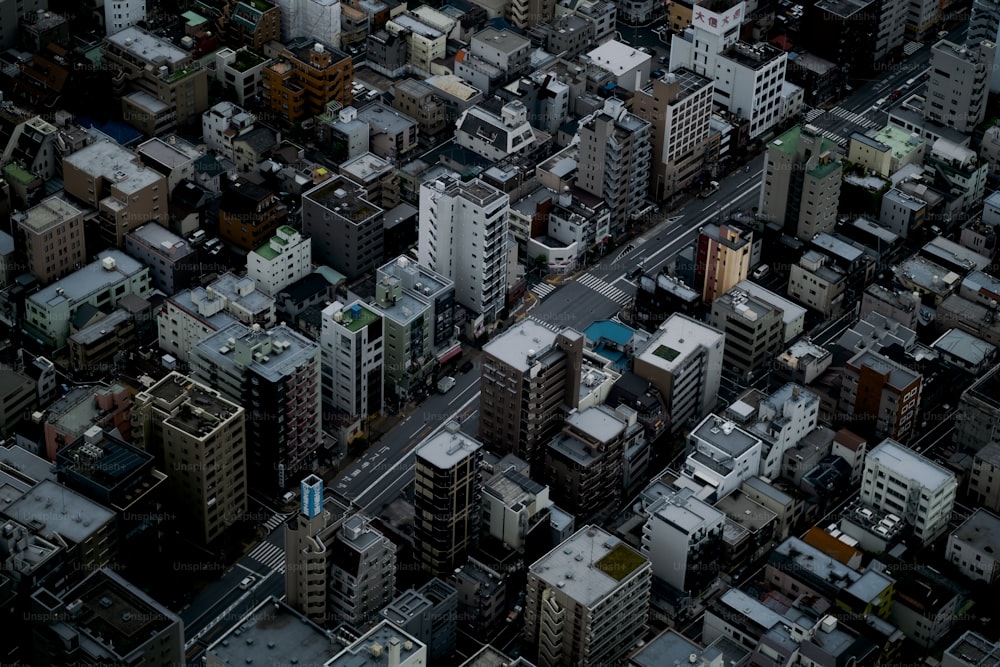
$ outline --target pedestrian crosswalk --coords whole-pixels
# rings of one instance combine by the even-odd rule
[[[859,113],[853,112],[838,106],[831,110],[831,113],[839,117],[866,128],[867,129],[872,129],[881,125],[878,122],[874,121]]]
[[[540,301],[556,290],[557,286],[544,282],[540,282],[530,288],[530,290]]]
[[[818,108],[813,108],[805,115],[805,120],[808,124],[824,114],[825,110]]]
[[[268,542],[263,542],[250,552],[249,556],[253,559],[265,566],[280,573],[285,573],[285,556],[284,549]]]
[[[577,282],[599,293],[609,299],[621,305],[628,303],[632,299],[629,294],[617,288],[592,274],[587,273],[577,279]]]
[[[285,521],[289,516],[285,514],[275,514],[264,524],[265,532],[270,533],[271,532]]]

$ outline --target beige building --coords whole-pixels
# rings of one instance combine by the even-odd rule
[[[247,507],[247,472],[244,409],[226,399],[215,390],[174,372],[147,390],[136,395],[132,415],[134,443],[155,455],[158,468],[167,474],[173,498],[172,506],[183,518],[192,535],[206,544],[212,543],[240,519]]]
[[[820,312],[827,317],[840,313],[844,306],[844,295],[847,283],[847,275],[830,261],[827,256],[814,250],[808,250],[800,259],[799,263],[791,266],[787,291],[788,296],[803,304]]]
[[[538,647],[537,666],[544,667],[581,664],[596,665],[619,664],[635,647],[646,632],[652,581],[652,565],[640,553],[604,530],[593,526],[586,526],[529,567],[524,615],[526,644]]]
[[[654,79],[642,90],[637,91],[633,103],[636,116],[651,123],[652,158],[649,185],[650,195],[655,201],[659,201],[690,185],[702,169],[709,136],[709,129],[713,105],[713,81],[690,70],[681,68],[659,79]]]
[[[131,231],[151,222],[168,227],[168,189],[166,179],[154,170],[145,167],[135,154],[116,143],[109,140],[92,143],[63,159],[64,191],[100,211],[97,221],[103,242],[118,248],[123,248],[125,236]]]
[[[63,277],[80,266],[85,258],[83,227],[83,212],[59,197],[54,196],[46,199],[23,214],[18,220],[18,228],[24,243],[23,250],[27,259],[29,271],[44,285]]]
[[[481,506],[476,498],[481,492],[481,463],[483,455],[482,446],[478,441],[461,432],[458,422],[449,422],[442,430],[428,438],[417,448],[415,461],[414,522],[414,552],[416,561],[423,570],[435,576],[446,576],[465,563],[470,549],[479,541]]]
[[[924,102],[924,118],[946,125],[966,134],[971,133],[985,118],[990,79],[994,69],[996,45],[987,41],[968,47],[942,39],[931,47],[930,72]]]
[[[484,445],[499,453],[512,453],[530,463],[535,471],[540,470],[545,442],[561,428],[560,414],[563,406],[579,407],[579,390],[585,336],[568,328],[557,332],[534,320],[526,319],[483,346],[479,436]]]
[[[783,310],[739,288],[734,288],[713,302],[711,313],[711,325],[725,333],[724,360],[725,366],[743,373],[749,373],[766,366],[781,350],[783,342]]]
[[[103,63],[118,75],[114,80],[115,93],[120,96],[124,120],[149,136],[157,136],[173,130],[208,109],[208,69],[203,67],[186,51],[140,28],[133,26],[106,37],[102,50]]]
[[[760,216],[784,226],[785,230],[803,240],[810,240],[819,232],[832,232],[835,226],[839,200],[842,170],[835,142],[815,132],[812,127],[797,125],[768,144],[764,180],[759,206]]]
[[[731,225],[706,224],[702,228],[696,241],[694,274],[695,288],[701,291],[703,302],[710,304],[748,276],[750,264],[750,255],[753,243],[752,233]]]

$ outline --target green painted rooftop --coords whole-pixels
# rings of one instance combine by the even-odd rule
[[[623,580],[643,564],[645,560],[642,556],[621,542],[601,559],[596,562],[594,566],[617,581]]]
[[[352,333],[357,332],[379,319],[379,315],[360,304],[352,304],[352,305],[345,308],[344,313],[349,313],[352,309],[354,305],[360,305],[360,316],[349,321],[343,323],[346,329]]]
[[[187,11],[182,14],[182,16],[186,21],[188,25],[195,26],[200,25],[208,21],[206,18],[195,12],[191,11]]]
[[[14,164],[9,164],[4,167],[4,173],[8,178],[12,179],[18,183],[24,185],[28,185],[36,180],[36,176],[18,165]]]

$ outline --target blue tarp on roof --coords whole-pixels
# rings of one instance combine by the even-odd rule
[[[78,116],[75,122],[82,127],[90,128],[94,128],[106,134],[111,137],[122,146],[127,146],[139,142],[144,136],[142,133],[126,123],[119,121],[111,121],[100,123],[88,117]]]

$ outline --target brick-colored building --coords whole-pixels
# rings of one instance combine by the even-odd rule
[[[322,114],[328,101],[335,100],[348,107],[353,101],[352,88],[353,70],[353,59],[339,50],[319,42],[283,49],[278,57],[263,70],[263,94],[266,107],[288,125]]]
[[[44,285],[61,278],[77,268],[85,259],[83,228],[83,212],[57,196],[46,199],[23,214],[18,221],[18,230],[30,272]]]
[[[284,224],[287,214],[287,209],[273,192],[265,188],[241,179],[223,193],[218,215],[220,237],[244,251],[249,252],[261,246],[273,236],[278,227]]]

